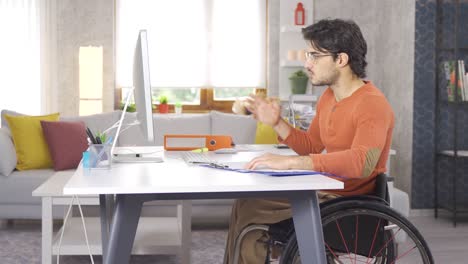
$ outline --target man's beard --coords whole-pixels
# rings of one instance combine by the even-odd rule
[[[316,80],[311,79],[312,85],[317,86],[330,86],[336,83],[338,79],[340,74],[338,70],[334,70],[334,71],[330,73],[327,77]]]

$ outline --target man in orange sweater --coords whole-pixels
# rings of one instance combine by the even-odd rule
[[[281,142],[286,144],[299,154],[299,156],[286,156],[271,154],[266,154],[254,159],[246,166],[251,170],[259,166],[267,166],[274,169],[304,169],[330,173],[348,178],[344,182],[344,190],[327,193],[321,191],[318,198],[322,201],[341,195],[369,194],[374,188],[376,175],[386,171],[385,166],[389,153],[394,125],[394,114],[383,93],[370,82],[363,80],[365,76],[367,45],[358,26],[353,21],[335,20],[322,20],[303,29],[303,36],[307,43],[305,68],[313,85],[328,85],[317,104],[316,115],[307,131],[303,131],[293,128],[280,117],[280,105],[274,101],[268,101],[259,97],[252,97],[247,107],[254,115],[257,120],[272,127],[276,132]],[[264,224],[280,222],[292,216],[290,205],[286,199],[238,199],[233,206],[228,238],[227,251],[228,260],[232,257],[234,240],[242,229],[251,224]],[[247,264],[264,263],[266,255],[265,234],[259,231],[249,233],[244,239],[241,246],[240,262],[235,264]]]

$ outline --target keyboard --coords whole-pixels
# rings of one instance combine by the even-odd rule
[[[191,164],[207,164],[214,163],[217,161],[211,160],[207,154],[208,153],[200,153],[188,151],[182,153],[182,158],[186,163]]]

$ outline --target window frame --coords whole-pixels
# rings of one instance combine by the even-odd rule
[[[187,104],[182,106],[183,110],[183,113],[205,113],[213,110],[228,113],[232,113],[232,106],[235,100],[214,100],[214,88],[200,88],[200,100],[199,104]],[[115,93],[114,104],[114,109],[119,111],[122,100],[122,88],[117,88]],[[255,88],[255,94],[266,94],[267,90],[266,88]],[[169,104],[169,112],[174,114],[174,104]],[[153,113],[159,113],[157,106],[156,108],[153,108]]]

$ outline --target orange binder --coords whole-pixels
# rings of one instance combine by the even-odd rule
[[[233,146],[233,142],[231,136],[223,135],[183,135],[169,134],[164,136],[164,149],[166,150],[175,151],[173,150],[183,151],[192,150],[200,148],[208,148],[209,151],[212,151],[223,148],[230,148]]]

